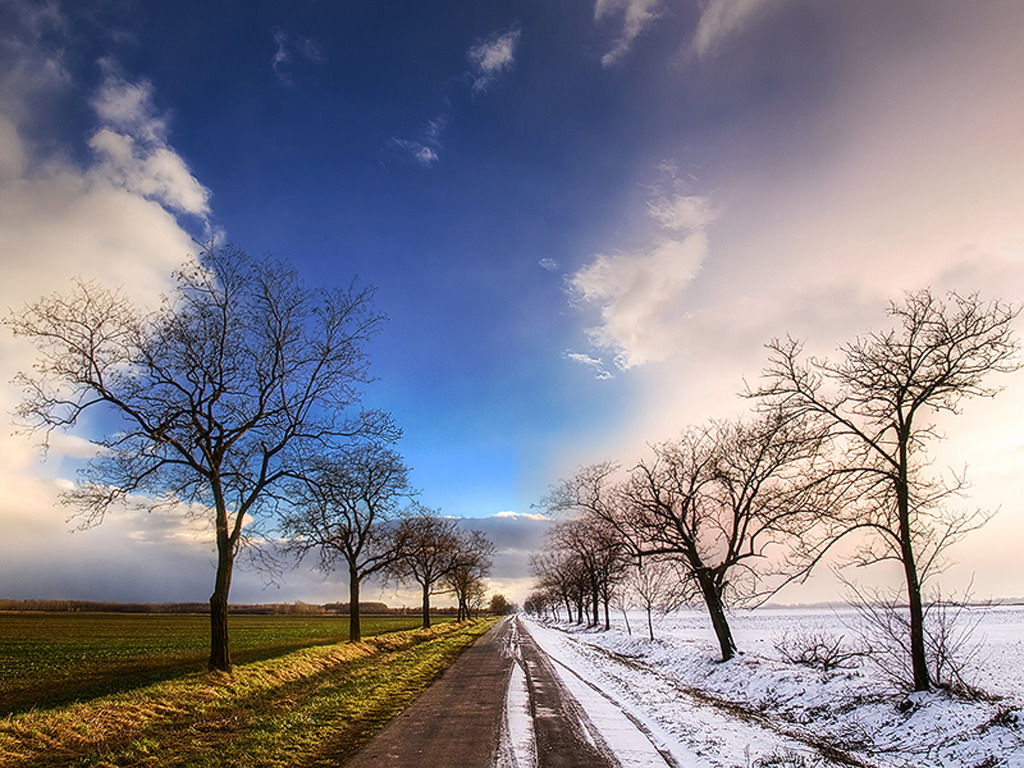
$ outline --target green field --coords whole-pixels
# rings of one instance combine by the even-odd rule
[[[208,654],[209,624],[208,616],[161,614],[30,613],[0,613],[0,714],[53,706],[133,689],[146,684],[205,669]],[[270,658],[303,647],[341,642],[348,638],[348,617],[234,615],[228,621],[234,662],[241,663]],[[420,626],[419,616],[363,617],[363,637]]]

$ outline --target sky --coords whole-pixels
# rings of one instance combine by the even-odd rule
[[[689,425],[746,411],[738,393],[766,364],[765,342],[788,333],[824,355],[855,335],[886,327],[886,303],[913,289],[955,290],[1013,302],[1024,298],[1024,47],[1024,4],[1010,2],[783,0],[521,0],[462,2],[194,2],[0,0],[0,309],[14,311],[81,276],[122,287],[145,306],[156,302],[174,269],[210,239],[288,260],[311,286],[373,285],[389,324],[369,348],[374,377],[363,402],[394,414],[421,502],[489,533],[499,546],[491,586],[521,600],[529,587],[528,558],[548,526],[538,506],[552,485],[580,465],[609,458],[630,464]],[[214,558],[208,532],[172,513],[113,511],[100,527],[80,532],[57,500],[91,450],[88,429],[55,437],[43,462],[38,440],[10,426],[0,438],[0,597],[143,601],[204,601],[212,587]],[[1018,551],[1024,535],[1019,476],[1024,466],[1024,373],[1002,377],[1006,390],[993,400],[968,403],[935,454],[937,467],[967,465],[973,486],[964,506],[1001,510],[991,522],[957,548],[943,584],[984,597],[1024,596]],[[243,570],[232,585],[234,602],[331,601],[344,594],[343,580],[298,568],[269,585],[264,574]],[[0,409],[9,415],[21,395],[8,381],[32,365],[32,349],[5,329],[0,337]],[[827,574],[780,597],[793,602],[830,599],[835,587]],[[366,597],[402,602],[405,596],[388,587]]]

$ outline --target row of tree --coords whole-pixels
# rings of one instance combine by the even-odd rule
[[[855,538],[858,546],[849,562],[860,566],[895,560],[903,572],[909,682],[916,691],[933,685],[926,652],[925,604],[921,586],[943,567],[945,550],[989,519],[989,513],[952,510],[945,503],[964,489],[964,476],[931,472],[927,449],[940,436],[935,419],[940,414],[957,414],[963,398],[995,395],[998,389],[986,383],[989,373],[1017,371],[1020,365],[1012,324],[1020,308],[951,293],[947,302],[922,289],[889,306],[894,328],[864,335],[842,346],[837,361],[805,356],[800,342],[774,339],[760,385],[743,393],[755,406],[748,420],[716,421],[686,429],[678,439],[652,446],[651,453],[626,471],[613,462],[584,467],[553,490],[547,507],[567,517],[552,528],[547,548],[533,563],[538,585],[526,607],[547,612],[563,606],[570,616],[596,624],[603,604],[606,628],[616,586],[629,578],[646,607],[696,598],[705,604],[724,661],[737,651],[726,609],[729,604],[757,604],[794,580],[804,579],[840,540]]]
[[[51,295],[5,319],[12,332],[33,342],[39,352],[34,370],[18,375],[26,394],[18,412],[26,427],[48,436],[55,429],[72,429],[86,418],[105,436],[94,440],[98,452],[83,470],[84,480],[63,499],[78,508],[83,525],[96,525],[113,505],[121,503],[144,507],[173,506],[212,520],[218,556],[210,601],[210,669],[229,670],[228,601],[236,559],[244,550],[265,565],[274,553],[265,543],[284,539],[284,548],[299,556],[315,551],[324,570],[345,565],[350,580],[351,640],[359,640],[359,586],[377,574],[422,586],[424,625],[429,625],[429,597],[443,584],[457,593],[461,617],[478,604],[493,545],[479,532],[462,533],[455,522],[417,506],[401,506],[411,496],[407,469],[392,446],[402,433],[386,412],[361,407],[361,386],[370,381],[366,345],[381,330],[386,318],[374,308],[374,289],[351,284],[347,289],[308,289],[289,266],[269,258],[253,259],[237,249],[210,246],[173,275],[173,287],[156,310],[142,309],[123,292],[79,279],[68,293]]]

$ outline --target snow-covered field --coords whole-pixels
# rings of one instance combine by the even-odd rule
[[[988,695],[973,700],[940,692],[910,695],[897,689],[869,660],[854,659],[851,667],[826,671],[784,662],[774,645],[784,636],[812,632],[851,637],[858,618],[852,611],[826,609],[763,609],[730,617],[741,655],[725,664],[715,662],[716,643],[704,614],[685,610],[656,620],[654,642],[648,640],[642,614],[628,616],[633,635],[628,634],[621,613],[610,632],[586,630],[570,625],[527,622],[530,633],[552,657],[606,695],[641,722],[681,764],[698,768],[751,768],[856,765],[885,767],[990,768],[997,766],[1024,768],[1024,607],[973,609],[969,621],[977,624],[973,636],[980,646],[967,681]]]

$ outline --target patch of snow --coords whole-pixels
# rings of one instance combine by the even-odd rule
[[[536,746],[526,675],[519,663],[515,663],[511,671],[504,707],[504,727],[499,749],[497,768],[534,768],[536,764]]]

